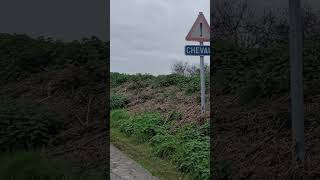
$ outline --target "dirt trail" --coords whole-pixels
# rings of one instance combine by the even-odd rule
[[[146,170],[137,163],[130,158],[128,157],[115,147],[112,145],[110,145],[110,156],[111,176],[111,180],[157,180],[159,179],[151,175],[151,173]]]

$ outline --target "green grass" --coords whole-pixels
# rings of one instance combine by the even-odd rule
[[[187,180],[192,178],[189,175],[179,172],[175,166],[171,162],[159,158],[154,156],[151,148],[148,144],[144,143],[138,143],[135,138],[127,136],[120,132],[121,131],[117,128],[112,127],[111,130],[111,143],[131,158],[135,160],[145,168],[153,175],[160,179],[167,180],[177,180],[182,179]]]
[[[18,151],[20,152],[4,153],[0,154],[0,179],[21,180],[105,180],[106,176],[105,172],[99,169],[91,170],[84,172],[79,173],[75,173],[70,166],[69,162],[65,162],[49,160],[42,156],[40,152],[32,151]]]
[[[192,179],[209,179],[209,127],[208,123],[201,126],[191,123],[186,124],[175,131],[170,130],[171,126],[175,123],[175,116],[165,120],[160,114],[149,112],[131,115],[124,110],[115,110],[111,112],[111,129],[113,137],[113,142],[116,144],[120,142],[119,147],[128,148],[130,144],[136,144],[130,149],[140,151],[137,146],[141,144],[145,146],[141,149],[149,149],[147,154],[149,154],[146,160],[153,159],[150,157],[157,157],[169,161],[174,165],[177,170],[186,174],[192,174]],[[135,155],[132,157],[136,158],[141,156]],[[132,151],[127,150],[129,155]],[[127,137],[128,141],[123,142]],[[142,152],[144,155],[146,152]],[[159,171],[155,170],[153,171],[157,172]]]

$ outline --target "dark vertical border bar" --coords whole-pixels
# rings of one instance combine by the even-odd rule
[[[106,124],[107,138],[106,136],[107,144],[106,150],[107,148],[107,156],[106,154],[107,165],[106,170],[107,174],[107,180],[111,179],[110,178],[110,171],[111,173],[110,166],[110,38],[110,1],[107,1],[107,14],[106,12],[107,18],[107,42],[107,47],[106,51],[107,55],[106,64],[107,64],[106,81],[106,88],[107,86],[106,92],[107,90],[106,97],[107,95],[106,100],[105,111],[106,117],[105,115]]]
[[[212,2],[215,0],[211,0],[210,3],[210,179],[214,179],[214,146],[213,148],[214,140],[214,120],[213,122],[214,112],[213,106],[214,100],[214,87],[213,83],[215,70],[214,65],[214,60],[213,55],[214,57],[213,42],[214,38],[213,37],[213,20],[214,22],[213,13],[213,7],[214,3]]]
[[[107,43],[107,47],[106,51],[108,59],[106,60],[107,65],[106,80],[107,87],[106,92],[107,90],[106,97],[106,104],[104,109],[105,109],[105,117],[106,123],[105,121],[106,126],[107,136],[106,138],[107,142],[107,152],[106,158],[107,162],[107,172],[108,178],[106,179],[110,179],[110,39]]]

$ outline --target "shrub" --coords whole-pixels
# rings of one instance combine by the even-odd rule
[[[124,83],[128,81],[129,79],[129,75],[119,73],[113,72],[112,73],[111,71],[110,76],[111,87],[115,87],[119,86]]]
[[[94,37],[88,39],[84,39],[80,41],[67,42],[55,41],[49,38],[32,38],[26,35],[20,35],[0,34],[0,84],[5,84],[30,77],[36,73],[53,70],[64,69],[70,65],[87,69],[88,80],[94,81],[97,77],[99,81],[104,80],[106,76],[106,64],[105,62],[108,56],[106,50],[110,46],[106,43]]]
[[[172,111],[168,116],[166,120],[166,122],[177,121],[181,120],[182,118],[182,114],[181,113],[176,111]]]
[[[209,136],[204,134],[204,132],[200,131],[205,129],[209,125],[203,124],[200,128],[195,124],[191,123],[186,125],[182,127],[177,131],[175,135],[177,140],[180,142],[177,151],[176,156],[175,154],[174,160],[178,165],[179,169],[184,172],[191,172],[196,178],[207,179],[209,178]]]
[[[202,135],[206,136],[210,136],[210,124],[209,120],[207,121],[201,126],[200,126],[199,130]]]
[[[140,142],[144,142],[149,141],[152,137],[156,135],[157,131],[159,131],[161,125],[163,121],[160,115],[152,113],[144,113],[146,114],[137,115],[132,117],[125,123],[121,124],[120,129],[123,132],[129,135],[134,135],[139,141]]]
[[[179,128],[176,133],[176,136],[180,139],[184,141],[192,140],[193,139],[197,139],[203,137],[201,134],[202,133],[198,130],[198,126],[194,123],[191,123],[187,124]]]
[[[175,158],[175,161],[179,164],[178,167],[181,171],[190,173],[190,172],[197,178],[205,179],[209,179],[209,158],[210,160],[209,153],[209,140],[205,141],[203,141],[200,139],[194,139],[192,140],[184,141],[179,148],[177,154]]]
[[[214,58],[215,74],[212,82],[216,88],[215,91],[219,94],[229,94],[238,95],[241,103],[248,103],[258,98],[269,98],[275,95],[279,95],[286,93],[290,90],[290,69],[289,56],[287,47],[281,45],[270,48],[242,48],[235,45],[216,41],[213,45],[215,50]],[[319,76],[319,71],[315,70],[320,68],[319,54],[318,51],[320,48],[320,44],[314,41],[306,41],[303,52],[304,80],[306,82],[314,79]]]
[[[200,92],[200,77],[198,76],[192,76],[194,77],[190,77],[188,81],[187,81],[183,84],[181,85],[184,90],[185,88],[185,90],[187,94],[191,94],[196,92]]]
[[[176,74],[172,74],[168,75],[158,75],[152,83],[152,87],[155,88],[164,87],[175,86],[186,92],[187,94],[191,94],[196,92],[200,92],[200,77],[199,75],[187,76]],[[208,75],[205,79],[206,86],[207,90],[209,86],[209,79]]]
[[[61,120],[55,115],[54,115],[44,108],[42,107],[26,103],[23,103],[8,99],[1,99],[0,102],[0,145],[3,149],[21,148],[26,149],[39,147],[45,145],[48,141],[50,137],[57,133],[63,124]]]
[[[173,74],[169,75],[161,75],[157,76],[157,77],[153,83],[152,86],[153,88],[164,87],[168,87],[172,85],[176,85],[177,80],[178,82],[178,77],[182,76],[180,75]]]
[[[128,99],[125,96],[117,94],[112,94],[110,100],[110,108],[113,109],[119,109],[124,108],[127,103],[128,103]]]
[[[289,76],[288,72],[289,64],[288,51],[285,49],[276,47],[272,49],[248,48],[243,48],[231,45],[215,43],[215,74],[213,82],[218,89],[214,90],[220,94],[238,94],[241,102],[245,103],[250,102],[257,98],[264,97],[269,97],[275,93],[280,93],[289,90]]]
[[[187,76],[176,74],[154,76],[146,74],[138,74],[132,75],[117,73],[111,73],[111,87],[115,88],[116,87],[121,85],[125,83],[129,83],[127,88],[131,90],[144,88],[150,85],[153,89],[154,88],[166,87],[175,86],[186,92],[187,94],[191,94],[200,91],[200,76],[198,75]],[[209,76],[206,76],[205,81],[207,90],[209,87]]]
[[[130,118],[130,117],[126,111],[122,109],[117,109],[119,110],[115,110],[111,111],[110,118],[111,119],[113,120],[111,122],[110,120],[110,125],[113,127],[119,127],[123,120],[125,121],[126,120]]]
[[[176,140],[176,138],[172,135],[168,133],[164,133],[162,134],[158,134],[154,136],[151,140],[151,144],[153,152],[156,156],[163,158],[169,158],[173,156],[176,152],[178,143]]]
[[[134,89],[139,87],[143,87],[147,86],[150,82],[150,81],[154,79],[154,76],[147,74],[140,74],[140,73],[133,75],[126,74],[114,72],[112,72],[110,73],[111,87],[113,87],[114,88],[123,84],[127,82],[133,82],[133,84],[131,88]]]
[[[181,171],[193,174],[195,179],[209,179],[209,121],[200,127],[192,123],[184,126],[175,131],[170,131],[170,125],[174,120],[177,113],[173,112],[171,117],[170,115],[165,122],[159,114],[151,113],[144,113],[131,116],[128,119],[128,114],[122,110],[119,110],[111,112],[111,124],[117,124],[121,132],[136,139],[139,143],[145,142],[150,143],[154,155],[163,158],[167,158],[174,162]]]

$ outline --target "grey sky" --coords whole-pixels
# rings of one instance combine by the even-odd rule
[[[109,23],[108,19],[109,13],[109,4],[107,0],[0,0],[0,20],[1,24],[0,29],[0,33],[21,33],[30,35],[34,37],[43,36],[57,38],[63,40],[69,40],[80,39],[84,37],[96,36],[104,40],[109,39]]]
[[[198,15],[199,11],[203,12],[209,24],[210,0],[159,0],[155,1],[149,0],[111,0],[111,27],[110,31],[111,39],[111,72],[137,73],[166,74],[171,73],[171,65],[178,60],[183,60],[193,64],[199,64],[199,57],[188,57],[184,55],[184,46],[187,44],[199,44],[195,42],[186,42],[185,37],[191,28]],[[209,57],[205,57],[205,62],[209,64]]]

